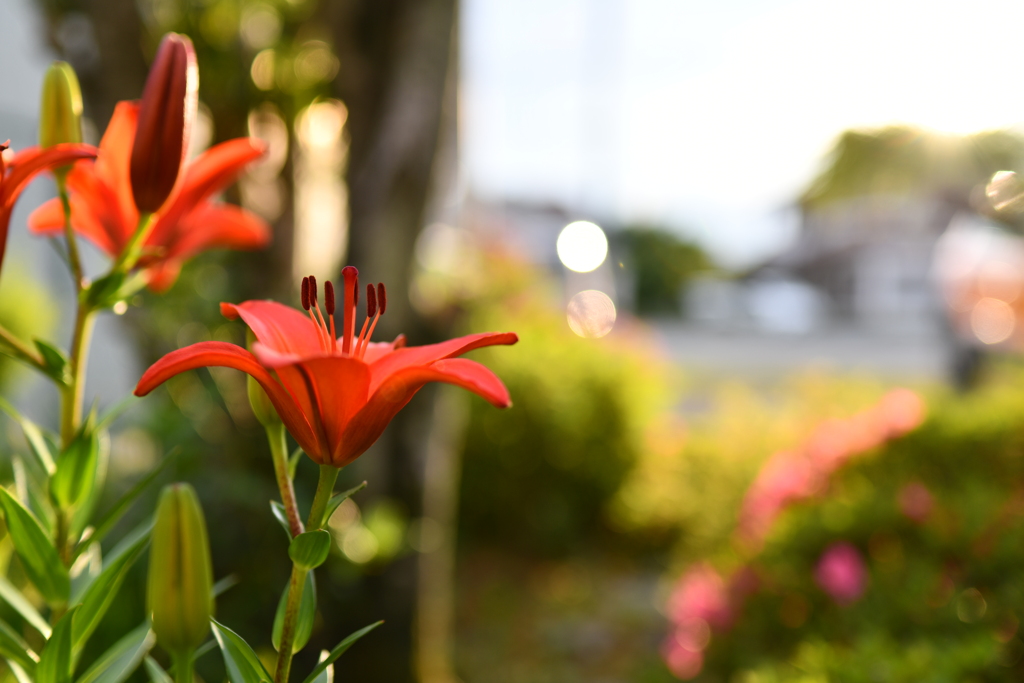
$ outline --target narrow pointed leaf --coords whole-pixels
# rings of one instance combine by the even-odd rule
[[[8,660],[7,663],[15,677],[18,683],[35,683],[32,677],[23,669],[14,662]]]
[[[161,666],[151,656],[147,655],[144,660],[144,664],[148,675],[152,683],[174,683],[173,680]]]
[[[326,506],[324,520],[329,520],[338,507],[347,499],[367,486],[367,482],[365,481],[360,484],[348,490],[338,494],[332,497]]]
[[[231,683],[268,683],[273,680],[250,646],[237,634],[211,618],[213,631],[223,656],[228,677]]]
[[[58,554],[37,519],[14,498],[6,489],[0,488],[0,502],[15,549],[24,567],[28,577],[48,602],[52,604],[59,604],[67,601],[70,591],[70,581],[67,570],[60,561]]]
[[[38,612],[23,596],[20,591],[5,578],[0,575],[0,597],[5,601],[45,638],[49,638],[51,634],[51,628]]]
[[[240,580],[236,574],[230,574],[215,583],[212,587],[212,593],[215,598],[219,596],[239,583],[240,583]]]
[[[90,543],[101,541],[117,523],[125,513],[139,498],[145,491],[176,457],[181,449],[175,448],[164,457],[154,470],[143,477],[124,494],[96,523],[95,530],[89,537],[86,542],[79,545],[76,549],[75,554],[76,559],[87,548]]]
[[[301,447],[297,447],[288,458],[288,473],[290,479],[294,480],[296,473],[297,466],[304,452]]]
[[[97,429],[95,431],[97,442],[96,462],[93,469],[89,471],[91,481],[87,491],[73,510],[70,523],[71,538],[79,538],[94,516],[95,509],[102,495],[106,481],[110,455],[111,443],[109,435],[106,430]]]
[[[290,541],[292,537],[286,511],[282,503],[272,500],[270,502],[272,513],[275,518],[282,527],[287,535]]]
[[[81,603],[75,621],[73,635],[73,651],[77,655],[113,602],[124,579],[131,568],[143,552],[149,540],[149,533],[151,526],[147,525],[144,532],[120,553],[112,555],[100,573],[85,590],[79,599]]]
[[[313,683],[333,683],[334,679],[334,667],[332,663],[326,667],[314,680]],[[318,662],[323,662],[330,656],[330,652],[326,650],[321,650],[320,656]]]
[[[34,676],[38,657],[18,633],[5,622],[0,621],[0,656],[19,665],[30,677]]]
[[[47,474],[52,475],[55,470],[55,464],[52,455],[40,428],[33,422],[24,417],[9,403],[0,397],[0,410],[6,413],[19,424],[29,445],[30,450],[37,461]]]
[[[317,666],[302,683],[314,683],[319,675],[335,662],[338,658],[358,640],[385,622],[379,621],[351,634],[347,637],[332,650],[326,659],[320,662]]]
[[[33,342],[42,357],[44,364],[43,371],[52,379],[59,384],[66,385],[68,379],[66,371],[68,361],[63,352],[56,347],[49,343],[35,338]]]
[[[40,654],[40,660],[36,668],[36,683],[71,683],[73,668],[72,645],[72,638],[73,624],[77,606],[64,614],[54,627],[53,632]]]
[[[121,683],[136,670],[155,643],[155,636],[152,632],[148,623],[144,623],[122,638],[97,659],[89,669],[77,679],[76,683]]]
[[[312,571],[307,571],[297,617],[292,649],[294,653],[300,651],[307,643],[311,634],[316,610],[316,592],[315,579]],[[272,636],[272,643],[275,649],[279,651],[283,628],[284,618],[290,585],[290,581],[281,596],[273,625]]]
[[[99,462],[99,437],[94,431],[78,434],[65,451],[61,453],[57,461],[56,470],[51,478],[50,487],[51,494],[62,509],[68,509],[76,507],[85,501],[90,495],[96,480]]]

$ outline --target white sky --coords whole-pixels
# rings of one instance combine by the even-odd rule
[[[792,233],[793,212],[786,209],[817,168],[836,135],[848,128],[904,122],[953,133],[1015,126],[1024,120],[1021,44],[1024,33],[1024,1],[975,2],[755,0],[463,0],[463,152],[467,179],[474,191],[491,198],[551,200],[618,220],[651,220],[697,235],[728,263],[745,263],[778,250]]]

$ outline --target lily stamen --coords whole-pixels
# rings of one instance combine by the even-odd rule
[[[323,327],[318,321],[314,313],[314,309],[317,297],[315,276],[303,277],[301,292],[301,300],[303,308],[308,312],[316,330],[321,349],[326,351],[330,351],[330,345],[325,342]]]
[[[372,284],[367,284],[367,312],[361,329],[359,334],[356,338],[355,349],[352,356],[359,357],[359,350],[371,319],[376,315],[377,307],[376,295]]]
[[[337,353],[337,344],[334,315],[335,311],[335,296],[333,284],[330,280],[325,282],[325,307],[328,315],[330,326],[329,330],[331,343],[331,349],[332,353]]]
[[[378,283],[377,287],[376,304],[376,310],[368,331],[365,337],[362,341],[362,347],[357,357],[362,358],[366,352],[378,320],[384,313],[386,309],[386,291],[383,283]],[[372,285],[368,285],[368,298],[372,289]]]
[[[342,270],[344,293],[343,309],[342,352],[346,355],[352,355],[352,346],[354,339],[356,311],[356,307],[358,300],[358,272],[356,268],[351,266],[347,266]]]

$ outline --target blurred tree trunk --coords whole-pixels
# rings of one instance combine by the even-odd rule
[[[437,163],[442,129],[448,128],[455,117],[455,88],[447,88],[457,62],[456,0],[336,0],[326,6],[341,67],[335,83],[337,96],[345,102],[350,113],[347,125],[351,143],[347,175],[351,216],[349,262],[358,267],[365,282],[385,282],[389,292],[387,314],[380,321],[376,337],[383,340],[404,332],[415,345],[436,340],[412,307],[408,296],[415,242],[427,216],[427,208],[438,172]],[[391,564],[381,575],[366,582],[368,611],[345,622],[345,629],[360,626],[368,620],[384,617],[387,633],[371,638],[345,655],[348,662],[366,681],[408,681],[413,679],[413,640],[417,558],[407,556]],[[382,494],[398,500],[413,518],[421,514],[423,456],[432,418],[431,392],[425,391],[402,412],[368,456],[358,462],[370,484],[369,495]]]

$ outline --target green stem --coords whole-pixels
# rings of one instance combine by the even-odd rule
[[[69,383],[64,387],[61,414],[61,436],[63,447],[67,448],[80,424],[83,403],[85,376],[89,346],[94,323],[94,312],[87,304],[79,302],[71,346],[69,364]]]
[[[138,226],[129,241],[122,250],[111,271],[126,273],[134,266],[141,253],[141,249],[154,224],[154,214],[148,213],[140,214]]]
[[[175,683],[193,683],[193,652],[189,651],[190,652],[178,653],[172,655],[175,672]]]
[[[285,428],[280,422],[266,427],[267,435],[271,450],[276,479],[289,523],[290,532],[293,538],[304,532],[296,500],[293,484],[288,472],[288,462],[289,458]]]
[[[292,651],[298,616],[305,580],[305,571],[293,564],[281,634],[280,645],[274,679],[274,683],[287,683],[289,677],[291,663],[293,655]]]
[[[64,232],[67,243],[69,262],[75,285],[76,293],[81,291],[83,284],[83,272],[77,242],[71,222],[71,209],[65,181],[62,175],[57,175],[57,184],[64,215]]]
[[[314,499],[307,522],[307,527],[311,529],[321,529],[326,522],[324,518],[326,507],[332,496],[335,483],[339,473],[340,469],[323,463],[320,467],[320,474]]]
[[[15,357],[31,365],[44,372],[46,371],[46,364],[40,354],[26,344],[4,327],[0,325],[0,343],[7,347],[5,350]]]

